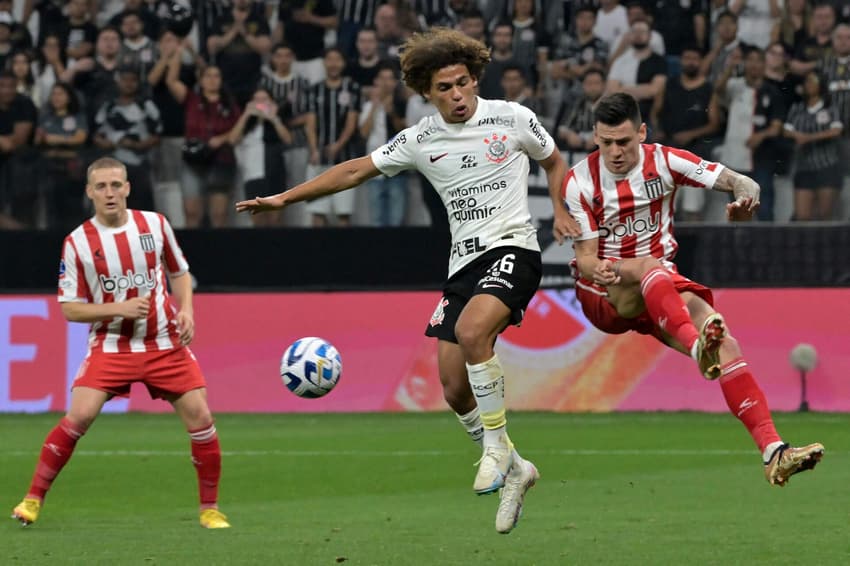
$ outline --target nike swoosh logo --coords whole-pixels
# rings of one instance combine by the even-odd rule
[[[433,163],[439,160],[448,155],[448,153],[444,153],[437,156],[430,156],[429,158],[431,163]]]

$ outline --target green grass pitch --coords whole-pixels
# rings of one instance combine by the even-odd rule
[[[824,442],[827,455],[815,471],[793,477],[785,489],[767,486],[756,450],[741,425],[730,415],[678,414],[616,414],[594,415],[521,413],[509,415],[509,429],[520,451],[538,465],[543,478],[528,494],[523,518],[511,535],[497,535],[493,526],[498,496],[475,496],[471,488],[477,451],[450,414],[217,415],[217,423],[224,453],[220,506],[234,525],[230,530],[208,531],[198,527],[195,475],[188,456],[188,439],[175,415],[103,415],[78,446],[78,451],[55,484],[37,523],[25,528],[9,518],[0,524],[0,564],[334,565],[557,565],[850,564],[848,473],[850,458],[847,415],[783,414],[775,416],[779,429],[791,443]],[[25,492],[44,435],[56,422],[58,415],[0,415],[0,504],[7,515]]]

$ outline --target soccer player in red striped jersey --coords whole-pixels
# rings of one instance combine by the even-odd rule
[[[673,230],[673,205],[676,189],[686,186],[733,193],[734,201],[726,205],[729,220],[750,220],[759,203],[759,186],[753,180],[718,163],[706,161],[687,151],[656,144],[645,144],[646,131],[636,99],[620,92],[601,99],[594,110],[594,132],[598,150],[574,166],[567,174],[560,193],[551,194],[555,210],[555,236],[561,242],[568,233],[570,216],[581,226],[582,235],[574,239],[576,294],[588,319],[600,330],[614,335],[630,331],[652,335],[670,347],[694,358],[705,378],[718,381],[730,411],[744,424],[762,453],[768,483],[783,486],[791,475],[813,468],[823,455],[824,447],[818,443],[802,447],[788,446],[776,431],[765,396],[747,365],[737,341],[729,335],[722,315],[714,310],[712,290],[679,274],[673,261],[677,248]]]
[[[72,455],[76,444],[99,414],[104,404],[115,396],[128,396],[133,382],[143,382],[151,396],[170,402],[188,430],[191,444],[191,456],[197,472],[200,498],[200,525],[209,528],[225,528],[230,526],[216,504],[222,457],[214,422],[206,400],[206,383],[194,356],[188,346],[194,335],[191,277],[188,264],[167,220],[159,213],[127,209],[126,203],[130,190],[125,165],[112,158],[101,158],[88,166],[86,195],[93,203],[95,214],[66,237],[59,272],[58,299],[67,321],[91,323],[88,352],[73,383],[69,410],[45,440],[29,491],[11,515],[26,525],[36,521],[51,484]],[[167,277],[179,309],[172,304],[166,285]]]

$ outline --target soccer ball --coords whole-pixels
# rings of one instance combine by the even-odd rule
[[[316,398],[324,396],[332,390],[338,382],[341,375],[342,365],[339,353],[334,346],[322,338],[314,337],[305,337],[297,340],[287,348],[282,357],[280,369],[280,374],[285,386],[297,396],[305,398]]]

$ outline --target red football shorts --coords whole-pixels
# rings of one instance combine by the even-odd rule
[[[141,382],[146,386],[152,399],[184,394],[190,390],[206,387],[205,380],[196,359],[188,347],[179,347],[161,351],[130,353],[104,353],[99,351],[91,352],[82,363],[72,387],[81,386],[92,388],[118,396],[128,397],[133,382]]]
[[[607,292],[605,288],[597,285],[587,279],[581,278],[576,281],[575,293],[585,315],[592,324],[601,331],[611,334],[620,334],[631,330],[643,334],[653,335],[663,342],[662,333],[654,323],[646,310],[636,318],[628,319],[619,316],[614,307],[607,299]],[[676,289],[680,293],[687,291],[694,293],[713,307],[713,296],[710,289],[683,276],[672,270],[667,270]]]

